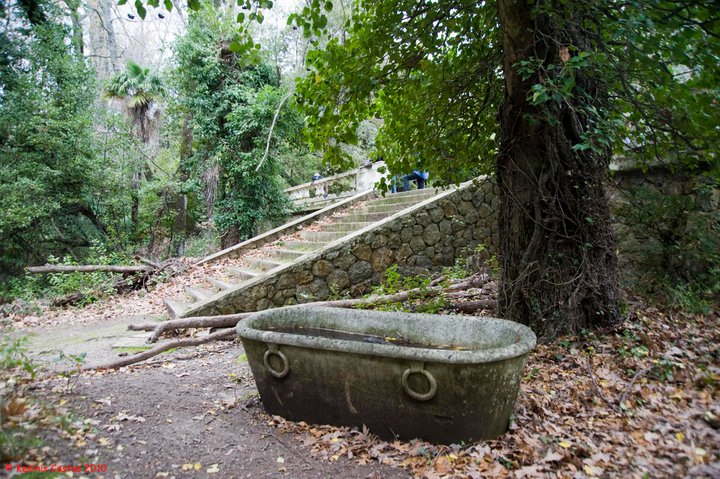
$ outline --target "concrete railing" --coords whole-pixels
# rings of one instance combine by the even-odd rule
[[[384,175],[377,170],[386,163],[381,162],[369,163],[356,169],[289,188],[285,190],[295,207],[300,211],[310,211],[323,208],[334,201],[374,189],[374,185]]]

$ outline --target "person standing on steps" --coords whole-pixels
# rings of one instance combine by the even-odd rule
[[[327,198],[328,194],[328,190],[327,183],[325,183],[321,185],[316,187],[316,195],[321,195],[324,197],[322,198]],[[311,185],[312,184],[313,184],[317,181],[323,179],[323,176],[318,173],[315,173],[312,177]]]

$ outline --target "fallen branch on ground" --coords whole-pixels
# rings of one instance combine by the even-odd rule
[[[27,271],[32,274],[55,273],[65,274],[74,273],[89,273],[100,272],[122,274],[122,277],[112,278],[113,282],[111,286],[116,294],[120,294],[145,288],[160,281],[166,280],[184,271],[189,268],[176,259],[171,259],[160,263],[141,256],[134,256],[135,260],[145,264],[141,265],[49,265],[28,267]],[[54,300],[52,304],[59,307],[74,305],[86,299],[89,294],[82,292],[76,292]]]
[[[236,333],[234,328],[228,328],[219,330],[206,336],[191,338],[186,338],[178,340],[166,342],[158,345],[152,349],[128,356],[118,360],[96,366],[90,366],[83,368],[87,370],[106,369],[115,369],[126,366],[148,359],[168,350],[175,348],[190,346],[197,346],[215,340],[234,338]]]
[[[158,323],[133,324],[128,326],[128,330],[139,331],[153,331],[148,342],[155,342],[165,331],[194,328],[225,328],[198,338],[188,338],[162,343],[149,350],[108,363],[87,369],[113,369],[140,362],[170,349],[187,346],[196,346],[210,341],[233,338],[236,334],[234,326],[242,319],[253,313],[239,313],[227,315],[183,318]],[[433,287],[419,288],[392,294],[362,298],[304,303],[303,306],[319,306],[345,308],[351,308],[361,306],[374,306],[417,299],[426,299],[440,295],[461,291],[471,288],[481,288],[492,280],[488,274],[478,274],[462,282],[445,287]],[[495,301],[482,299],[478,301],[455,302],[448,304],[447,308],[470,312],[480,309],[487,309],[494,308]]]
[[[27,270],[30,273],[61,273],[84,272],[103,272],[126,273],[131,273],[146,272],[152,270],[152,267],[148,265],[136,265],[132,266],[122,265],[46,265],[42,266],[28,267]]]
[[[476,275],[465,281],[447,287],[419,288],[393,294],[362,298],[302,303],[306,306],[319,306],[345,308],[368,306],[376,306],[391,303],[406,301],[413,299],[424,299],[443,294],[450,294],[454,291],[459,291],[469,288],[479,288],[488,283],[490,279],[487,275]],[[127,329],[134,331],[154,331],[148,342],[155,343],[164,332],[176,330],[194,328],[205,328],[234,327],[239,320],[248,317],[251,313],[238,313],[227,315],[183,318],[157,323],[130,324]],[[458,310],[470,312],[480,309],[487,309],[494,308],[494,302],[484,301],[480,302],[451,303],[451,306]]]
[[[134,258],[135,260],[153,267],[154,268],[158,269],[162,268],[162,264],[141,256],[136,255]]]
[[[154,323],[134,325],[129,325],[128,329],[134,331],[154,331],[148,341],[150,343],[155,343],[164,332],[181,329],[198,328],[225,328],[234,327],[238,321],[250,315],[252,313],[240,313],[238,314],[216,316],[198,317],[182,318],[159,323]]]
[[[471,301],[457,302],[451,303],[444,305],[444,309],[463,312],[466,313],[473,313],[479,310],[486,309],[495,310],[497,306],[497,302],[494,300],[477,300],[475,301]]]

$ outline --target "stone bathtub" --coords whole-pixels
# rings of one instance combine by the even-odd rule
[[[257,313],[239,323],[237,327],[267,413],[298,421],[302,420],[313,423],[366,427],[381,438],[421,438],[432,442],[449,443],[495,438],[507,430],[527,356],[536,343],[535,335],[525,326],[501,319],[356,310],[350,309],[291,306]]]

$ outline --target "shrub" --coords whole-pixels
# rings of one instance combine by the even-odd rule
[[[717,209],[702,207],[703,190],[692,196],[664,194],[643,186],[633,192],[628,204],[619,208],[618,213],[632,232],[636,241],[632,247],[638,254],[634,257],[632,266],[639,275],[636,286],[641,284],[645,292],[669,299],[670,303],[692,312],[707,312],[713,299],[717,300],[720,290],[720,214]]]

